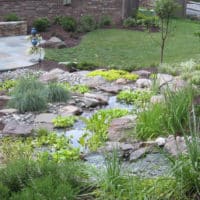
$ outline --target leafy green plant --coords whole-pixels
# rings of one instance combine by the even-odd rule
[[[51,102],[67,102],[69,100],[70,96],[68,90],[60,86],[59,84],[55,83],[50,83],[48,86],[48,100]]]
[[[70,85],[69,83],[65,82],[66,83],[62,83],[58,84],[62,87],[63,87],[72,92],[74,92],[83,94],[89,92],[90,90],[88,86],[79,84],[75,85]]]
[[[100,70],[97,70],[93,71],[89,73],[88,74],[89,77],[97,76],[101,76],[107,80],[110,81],[118,80],[116,79],[122,78],[133,81],[137,80],[139,76],[135,74],[127,72],[128,71],[120,70],[106,70],[108,71]]]
[[[5,91],[3,90],[7,91],[14,87],[17,83],[17,81],[12,79],[8,80],[6,80],[2,82],[0,82],[0,91]]]
[[[18,17],[16,13],[10,13],[4,16],[4,18],[5,21],[20,21],[19,15]]]
[[[126,91],[122,91],[117,95],[117,99],[120,101],[124,102],[128,104],[134,104],[138,106],[140,105],[144,105],[145,103],[149,102],[152,95],[151,91],[147,90],[137,90],[133,91],[129,90],[124,90]]]
[[[12,98],[9,102],[9,106],[15,108],[19,110],[19,112],[23,113],[27,111],[37,111],[45,109],[47,105],[47,99],[48,93],[46,88],[42,83],[38,81],[34,78],[21,78],[11,92]]]
[[[68,16],[64,16],[62,17],[61,17],[59,21],[58,21],[65,31],[72,31],[72,32],[76,31],[77,26],[77,22],[76,22],[75,18]]]
[[[112,119],[121,117],[128,114],[128,112],[127,110],[119,109],[109,109],[107,110],[100,110],[95,113],[91,118],[87,119],[82,119],[85,121],[86,125],[86,134],[80,139],[80,143],[83,145],[89,146],[87,147],[93,151],[94,151],[104,143],[107,139],[107,134],[109,125],[112,120]]]
[[[87,15],[83,16],[82,16],[80,20],[79,28],[79,32],[89,32],[95,30],[97,26],[97,24],[93,16]]]
[[[104,16],[101,16],[99,24],[100,24],[100,27],[109,26],[112,24],[112,20],[110,16],[106,15],[102,15]]]
[[[46,17],[42,18],[38,18],[33,21],[33,25],[37,30],[37,31],[41,32],[45,32],[50,25],[50,22],[48,18]]]
[[[136,20],[133,18],[130,17],[128,18],[123,21],[123,26],[127,28],[130,27],[135,27],[137,24]]]
[[[77,119],[77,117],[73,116],[61,117],[63,116],[58,116],[54,119],[52,120],[54,121],[52,121],[54,125],[54,127],[60,128],[64,128],[73,126],[75,122]]]

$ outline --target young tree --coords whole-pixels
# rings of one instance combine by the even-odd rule
[[[161,24],[161,42],[160,47],[161,45],[160,56],[160,60],[161,64],[163,62],[164,52],[166,41],[169,35],[170,28],[169,26],[173,15],[175,10],[177,7],[177,5],[174,0],[157,0],[156,2],[155,11],[160,20]]]

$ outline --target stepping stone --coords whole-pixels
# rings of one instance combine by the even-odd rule
[[[50,113],[42,113],[38,115],[37,115],[35,119],[35,123],[52,123],[52,120],[57,117],[57,115]]]

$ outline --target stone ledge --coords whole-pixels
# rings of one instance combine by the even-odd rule
[[[11,22],[0,22],[0,37],[7,36],[25,35],[27,35],[27,22],[25,21],[15,21]]]

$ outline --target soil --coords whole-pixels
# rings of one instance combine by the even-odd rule
[[[83,35],[83,33],[78,33],[68,32],[64,31],[62,27],[58,25],[53,25],[47,30],[49,31],[40,33],[43,39],[46,40],[50,39],[51,37],[55,36],[59,38],[63,41],[64,41],[67,47],[71,47],[75,46],[79,44]]]

